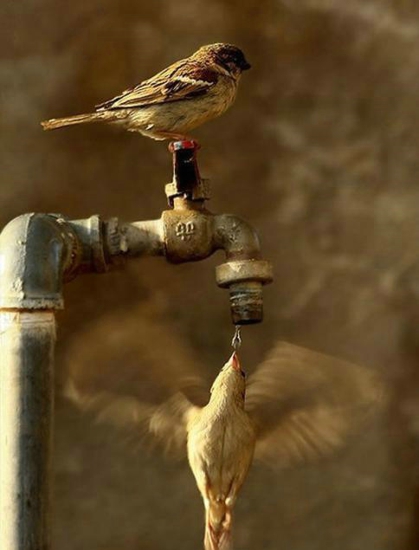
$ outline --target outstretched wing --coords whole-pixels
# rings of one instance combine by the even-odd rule
[[[218,76],[217,72],[209,68],[204,68],[197,63],[189,60],[181,60],[149,79],[142,82],[133,88],[127,90],[118,96],[97,106],[96,110],[110,110],[130,108],[139,108],[152,105],[189,99],[206,94],[218,81]]]
[[[135,310],[130,313],[112,313],[99,319],[92,327],[75,336],[67,349],[68,365],[68,375],[64,392],[80,409],[92,412],[98,421],[115,425],[133,438],[144,443],[159,442],[167,451],[186,454],[186,423],[188,415],[208,401],[208,386],[201,378],[196,360],[191,351],[174,333],[172,328],[165,327],[160,319],[155,319],[142,310]]]
[[[181,391],[177,393],[159,405],[152,405],[130,396],[125,396],[105,391],[93,393],[81,392],[72,380],[69,380],[65,388],[65,396],[72,401],[82,410],[86,412],[94,412],[97,422],[110,424],[126,432],[130,432],[133,439],[140,443],[152,445],[157,442],[164,450],[166,454],[181,456],[185,455],[187,439],[186,426],[189,415],[193,414],[198,408],[191,403]]]
[[[254,421],[258,436],[255,457],[279,466],[285,466],[295,463],[312,461],[330,454],[345,443],[349,434],[354,432],[369,411],[384,398],[383,386],[376,375],[365,368],[322,354],[284,342],[279,342],[272,350],[267,358],[249,378],[246,396],[246,408]]]

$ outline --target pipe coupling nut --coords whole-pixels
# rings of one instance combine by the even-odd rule
[[[267,284],[273,281],[273,275],[272,264],[266,260],[251,259],[239,260],[229,261],[216,267],[216,280],[219,287],[228,288],[233,284],[250,281]]]

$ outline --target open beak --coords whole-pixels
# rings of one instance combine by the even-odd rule
[[[237,353],[234,351],[229,361],[233,369],[239,372],[241,371],[241,368]]]

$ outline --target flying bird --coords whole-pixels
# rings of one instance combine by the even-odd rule
[[[154,354],[144,353],[150,364],[135,369],[136,375],[127,376],[123,368],[116,374],[111,362],[92,370],[94,353],[89,346],[80,348],[80,341],[74,349],[66,393],[81,409],[93,411],[99,420],[134,430],[135,437],[151,438],[161,443],[166,450],[186,454],[205,506],[205,550],[231,550],[232,517],[235,501],[253,460],[267,462],[279,467],[312,462],[329,455],[344,445],[348,438],[383,398],[383,386],[374,373],[362,367],[285,342],[278,342],[266,358],[247,379],[237,355],[233,354],[220,371],[208,393],[198,368],[188,362],[192,358],[175,344],[173,360],[166,361],[170,337]],[[132,350],[128,353],[125,345],[134,334],[124,334],[122,330],[107,351],[108,361],[119,349],[128,361],[133,359]],[[147,325],[148,335],[154,342],[162,336],[160,329]],[[151,397],[152,379],[162,390],[154,403]],[[99,336],[105,325],[88,335],[88,340]],[[124,376],[127,390],[120,387]]]
[[[118,125],[129,131],[138,132],[155,140],[180,140],[191,139],[188,135],[191,130],[224,113],[235,101],[241,73],[251,67],[240,48],[230,44],[218,43],[202,47],[192,55],[173,64],[156,75],[125,91],[112,99],[95,107],[95,112],[48,120],[41,123],[45,131],[77,124],[96,122],[105,122]]]

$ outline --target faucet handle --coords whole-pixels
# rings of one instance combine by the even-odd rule
[[[173,156],[173,181],[165,186],[165,191],[170,206],[173,206],[173,201],[175,197],[182,196],[194,201],[202,201],[210,198],[210,190],[209,181],[201,178],[199,171],[197,160],[197,151],[201,146],[194,140],[175,141],[169,144],[169,150]]]

